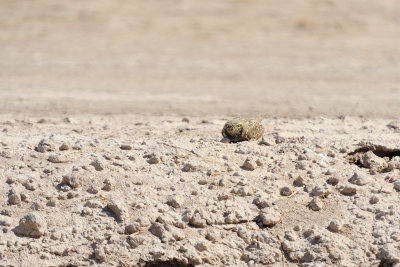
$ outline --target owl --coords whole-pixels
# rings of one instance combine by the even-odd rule
[[[239,119],[226,122],[222,130],[222,134],[224,138],[228,138],[232,143],[243,141],[247,141],[253,139],[257,140],[262,137],[264,132],[264,128],[261,123],[262,119],[253,120],[245,119]]]

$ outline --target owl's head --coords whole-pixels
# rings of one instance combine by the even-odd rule
[[[222,135],[226,138],[230,139],[232,142],[236,142],[240,141],[240,137],[241,139],[243,129],[242,124],[234,121],[228,121],[224,126],[222,130]]]

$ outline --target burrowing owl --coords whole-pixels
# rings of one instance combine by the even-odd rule
[[[253,139],[257,139],[261,138],[264,132],[264,128],[261,123],[262,119],[254,120],[242,119],[239,119],[226,122],[222,130],[223,137],[228,138],[232,142],[236,142],[245,141]]]

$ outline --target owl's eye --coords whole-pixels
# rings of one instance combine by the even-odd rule
[[[239,124],[235,127],[237,127],[239,129],[243,126]]]
[[[231,125],[230,124],[226,124],[226,128],[231,128]]]

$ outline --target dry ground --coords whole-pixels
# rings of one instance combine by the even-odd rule
[[[0,6],[0,214],[0,266],[82,266],[95,264],[105,266],[264,266],[396,266],[400,261],[399,169],[400,53],[400,5],[396,0],[370,1],[353,0],[342,2],[324,0],[288,1],[235,0],[225,1],[166,0],[132,1],[97,1],[3,0]],[[264,118],[264,140],[229,144],[220,142],[223,122],[235,116]]]
[[[45,114],[51,112],[118,114],[135,113],[147,114],[214,115],[285,116],[290,117],[350,115],[396,117],[400,108],[399,102],[400,34],[399,20],[400,6],[396,0],[370,1],[367,6],[364,1],[355,0],[339,3],[335,1],[254,1],[206,1],[170,0],[160,1],[51,1],[47,0],[25,1],[3,0],[0,9],[0,94],[0,112],[5,113]]]

